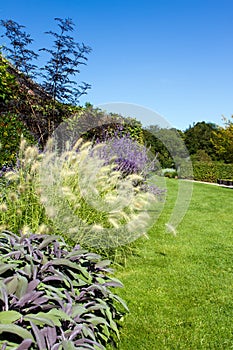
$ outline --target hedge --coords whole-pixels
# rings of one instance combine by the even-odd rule
[[[193,174],[194,180],[200,181],[213,182],[213,183],[217,182],[217,179],[233,179],[233,164],[226,164],[219,162],[202,162],[198,161],[200,162],[193,162]]]

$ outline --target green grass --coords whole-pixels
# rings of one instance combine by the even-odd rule
[[[130,313],[126,317],[121,333],[120,350],[135,349],[139,350],[174,349],[192,350],[203,349],[233,349],[233,247],[232,243],[233,231],[233,214],[232,210],[233,202],[233,190],[210,185],[195,183],[193,190],[193,197],[188,211],[179,227],[179,231],[176,237],[165,233],[164,226],[168,219],[173,206],[177,187],[177,180],[168,180],[168,199],[162,214],[150,233],[150,239],[142,244],[140,255],[128,258],[126,267],[118,269],[116,275],[124,284],[125,288],[117,292],[125,299],[130,309]]]

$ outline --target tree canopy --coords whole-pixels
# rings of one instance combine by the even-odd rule
[[[187,148],[191,156],[192,155],[196,154],[198,151],[202,150],[203,151],[213,159],[216,159],[217,157],[215,148],[213,147],[212,138],[214,137],[214,133],[216,132],[218,128],[216,124],[212,123],[207,123],[203,121],[195,124],[184,131],[184,140]]]
[[[222,127],[219,126],[213,135],[212,142],[215,150],[219,158],[220,159],[224,161],[226,163],[233,163],[233,121],[231,120],[224,119],[225,121],[225,125],[226,126]],[[233,119],[233,115],[231,118]]]

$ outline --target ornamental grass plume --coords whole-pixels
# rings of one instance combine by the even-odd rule
[[[158,204],[158,196],[150,192],[141,190],[136,184],[144,182],[144,178],[140,173],[145,164],[145,153],[138,161],[138,172],[125,171],[109,153],[109,163],[103,155],[107,149],[105,143],[95,144],[88,142],[70,147],[66,143],[66,149],[62,152],[56,152],[56,144],[52,148],[50,139],[50,146],[45,153],[42,163],[40,175],[43,202],[48,209],[55,208],[57,215],[51,218],[56,226],[64,231],[73,241],[82,245],[103,248],[110,248],[130,243],[142,235],[146,234],[149,227],[153,222],[153,215],[147,214]],[[141,153],[135,147],[135,152]]]
[[[109,161],[100,155],[106,154],[106,143],[95,144],[78,140],[73,148],[67,143],[63,151],[58,151],[54,140],[49,140],[47,148],[42,155],[35,146],[27,146],[22,138],[16,167],[4,174],[5,181],[0,198],[0,221],[4,228],[18,233],[27,230],[34,232],[48,233],[55,232],[72,241],[89,247],[108,248],[126,245],[146,233],[160,211],[161,202],[157,201],[162,191],[155,186],[156,192],[148,191],[149,185],[145,179],[145,154],[138,159],[138,172],[126,171],[109,155]],[[140,149],[135,145],[134,157]],[[131,154],[128,150],[125,154]]]
[[[5,203],[1,203],[0,206],[0,212],[4,213],[7,212],[8,208],[6,204]]]
[[[16,232],[16,233],[25,232],[25,229],[34,232],[38,231],[42,224],[46,224],[46,226],[50,226],[48,217],[45,214],[45,209],[40,203],[38,171],[42,156],[36,146],[27,146],[26,140],[23,137],[21,140],[17,162],[16,166],[13,168],[3,168],[1,174],[3,182],[1,187],[0,204],[0,219],[1,225],[6,229]],[[3,209],[7,207],[7,212]]]

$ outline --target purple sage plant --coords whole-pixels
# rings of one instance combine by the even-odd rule
[[[50,350],[81,349],[104,350],[109,342],[114,342],[119,336],[119,329],[120,321],[127,308],[123,300],[112,291],[116,287],[122,287],[121,283],[115,278],[109,276],[112,271],[109,266],[110,262],[106,260],[101,260],[100,256],[82,249],[78,246],[71,248],[58,236],[34,234],[19,237],[11,232],[5,231],[0,234],[0,349],[37,350],[52,349]]]

